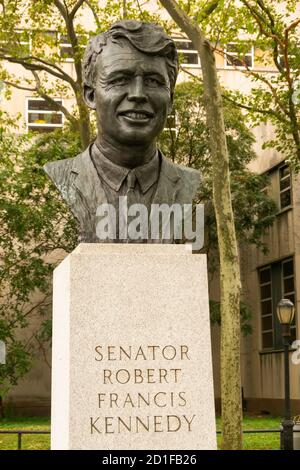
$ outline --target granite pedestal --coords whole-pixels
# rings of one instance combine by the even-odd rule
[[[54,278],[51,445],[52,449],[216,449],[216,440],[206,260],[205,255],[191,254],[184,245],[96,244],[81,244],[55,269]]]

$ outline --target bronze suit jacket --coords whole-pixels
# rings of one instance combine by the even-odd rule
[[[91,144],[84,152],[73,158],[56,161],[48,163],[43,167],[45,171],[54,183],[69,207],[71,211],[78,223],[79,229],[79,242],[92,243],[103,242],[103,240],[99,240],[96,234],[96,224],[97,220],[96,213],[98,206],[107,202],[106,195],[99,177],[90,156]],[[152,204],[168,204],[169,206],[175,203],[181,204],[187,204],[192,203],[195,196],[200,185],[200,175],[199,171],[186,167],[174,164],[160,153],[161,163],[160,173],[156,192]]]

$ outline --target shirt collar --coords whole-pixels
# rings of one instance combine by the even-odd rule
[[[103,154],[96,144],[94,143],[91,150],[92,159],[99,175],[114,191],[119,191],[129,172],[134,171],[143,194],[147,192],[154,183],[158,180],[160,167],[158,153],[156,150],[155,154],[151,160],[145,164],[137,167],[133,170],[117,165],[103,155]]]

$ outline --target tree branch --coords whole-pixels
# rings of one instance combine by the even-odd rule
[[[222,96],[225,100],[230,102],[237,107],[242,108],[249,111],[262,114],[269,115],[275,117],[282,122],[288,125],[288,121],[284,119],[281,115],[272,110],[268,109],[263,110],[263,109],[258,108],[249,106],[238,102],[237,101],[230,98],[226,94],[222,94]]]
[[[55,5],[63,17],[65,19],[68,13],[66,6],[66,5],[61,3],[60,0],[53,0],[54,5]]]
[[[22,86],[6,80],[2,80],[3,83],[9,86],[11,86],[18,89],[28,91],[35,92],[37,91],[36,88],[31,88]]]
[[[274,29],[275,23],[275,22],[274,18],[271,13],[270,9],[264,4],[262,0],[256,0],[258,5],[259,5],[262,10],[266,14],[269,19],[271,25]]]
[[[255,79],[261,81],[267,85],[271,92],[273,96],[275,102],[281,110],[285,115],[288,115],[288,108],[285,107],[283,103],[279,100],[276,89],[269,81],[265,76],[254,71],[249,67],[245,60],[241,60],[242,63],[246,70],[247,75],[253,76]],[[226,54],[226,57],[231,61],[231,65],[237,70],[237,68],[234,64],[233,62],[233,58],[229,55]],[[215,49],[220,55],[225,56],[224,51],[219,49]],[[244,71],[241,72],[245,73]]]
[[[34,337],[37,342],[39,346],[39,348],[42,352],[44,360],[49,369],[51,369],[51,366],[48,360],[46,351],[44,346],[41,340],[39,339],[38,334],[35,334]]]
[[[89,0],[85,0],[86,5],[87,4],[90,9],[92,13],[97,26],[97,28],[99,28],[100,30],[101,24],[101,23],[98,16],[96,11],[92,4],[91,4]]]
[[[286,124],[289,124],[288,120],[284,119],[280,114],[273,110],[269,109],[262,109],[254,107],[249,106],[236,101],[236,100],[230,98],[226,93],[222,93],[222,98],[226,99],[225,100],[230,102],[237,107],[242,108],[249,111],[256,112],[262,114],[269,115],[275,117],[282,122]],[[183,68],[185,67],[180,67],[183,72],[189,75],[198,81],[202,83],[204,83],[203,82],[202,78],[198,76],[193,74],[190,70]]]
[[[295,28],[296,28],[296,27],[300,22],[300,18],[298,18],[298,19],[291,23],[286,30],[288,32]]]
[[[63,80],[69,83],[73,89],[76,93],[79,89],[77,83],[73,79],[73,78],[66,73],[59,67],[44,60],[34,56],[29,56],[21,58],[13,57],[12,56],[0,55],[1,59],[6,60],[12,63],[16,63],[23,66],[26,69],[31,71],[35,70],[44,71],[54,76],[59,79]],[[37,63],[33,63],[29,61],[32,60],[39,62]]]
[[[70,13],[70,17],[73,18],[74,18],[79,8],[81,7],[85,0],[79,0],[74,6]]]
[[[198,22],[196,23],[200,23],[211,15],[215,9],[219,6],[220,0],[212,0],[196,15],[195,20]]]
[[[247,1],[249,0],[241,0],[242,2],[248,9],[253,16],[257,23],[259,27],[261,32],[267,37],[270,37],[283,47],[284,47],[283,41],[278,35],[274,25],[275,25],[275,21],[271,14],[269,10],[267,15],[270,21],[270,23],[268,23],[261,13],[256,10],[253,5],[252,5]],[[266,14],[267,7],[264,4],[265,11]],[[269,28],[270,32],[266,29],[264,28]],[[258,4],[260,0],[257,0]]]
[[[36,91],[39,95],[41,97],[50,105],[55,109],[62,112],[71,123],[74,127],[78,129],[78,123],[77,121],[67,109],[63,105],[58,103],[46,93],[43,90],[40,79],[36,71],[31,71],[33,75],[36,82]]]

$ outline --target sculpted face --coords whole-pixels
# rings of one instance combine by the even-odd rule
[[[138,51],[125,39],[119,44],[109,42],[97,58],[95,89],[89,88],[85,89],[85,99],[89,106],[96,110],[98,126],[98,140],[116,145],[146,146],[155,141],[159,133],[163,130],[166,118],[171,109],[171,98],[170,85],[165,58],[157,56],[150,56]]]

